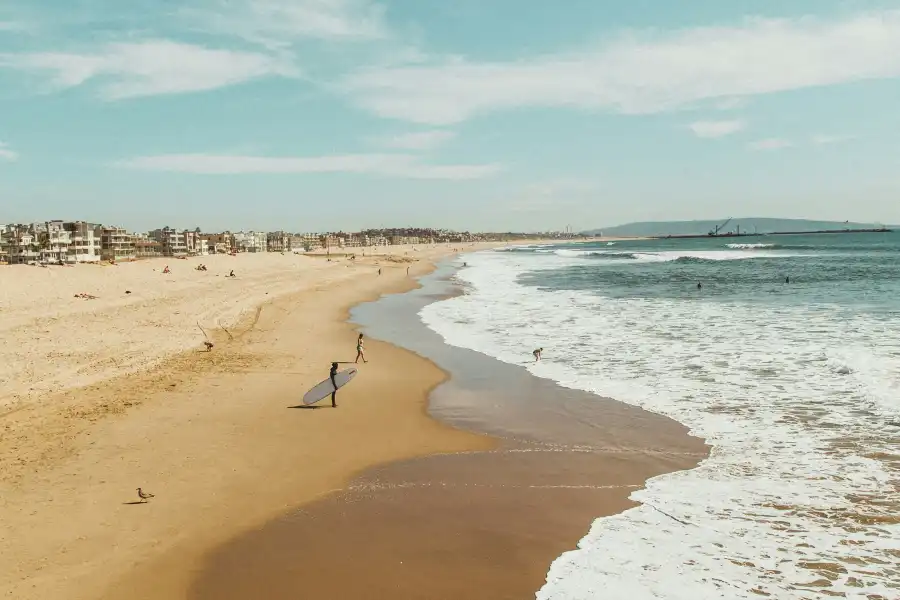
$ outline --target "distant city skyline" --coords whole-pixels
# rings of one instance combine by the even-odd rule
[[[159,227],[309,231],[351,231],[384,226],[437,227],[475,231],[589,230],[632,222],[713,219],[730,215],[900,224],[900,116],[893,100],[900,96],[900,10],[889,0],[760,0],[750,3],[570,0],[565,3],[404,0],[193,0],[175,4],[147,1],[51,0],[39,3],[0,3],[0,224],[56,218],[108,223],[138,231]]]

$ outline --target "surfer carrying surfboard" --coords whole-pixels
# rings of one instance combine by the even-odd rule
[[[336,407],[336,392],[338,387],[335,378],[338,368],[338,362],[333,362],[331,366],[330,373],[329,377],[335,390],[331,392],[332,407]]]

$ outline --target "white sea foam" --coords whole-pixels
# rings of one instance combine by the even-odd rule
[[[689,251],[638,251],[630,252],[623,250],[586,249],[582,250],[570,249],[547,249],[536,251],[542,253],[552,253],[559,257],[572,258],[607,258],[611,259],[620,258],[631,258],[635,260],[647,262],[669,262],[681,259],[687,259],[717,261],[740,260],[771,257],[785,257],[798,256],[797,254],[780,252],[750,253],[737,250]]]
[[[900,598],[900,535],[897,508],[900,503],[900,324],[831,305],[780,307],[662,299],[612,299],[581,291],[542,291],[516,283],[521,271],[556,267],[568,260],[485,253],[466,258],[470,267],[459,274],[469,293],[424,307],[421,319],[450,343],[521,365],[523,350],[542,345],[545,359],[526,368],[565,386],[602,394],[676,419],[713,445],[710,457],[693,470],[656,477],[630,496],[643,505],[618,515],[597,520],[578,547],[554,561],[538,599],[573,600],[604,598],[694,600],[775,598],[779,599]]]
[[[734,249],[748,250],[753,249],[760,249],[771,248],[775,246],[774,244],[760,243],[733,243],[725,245],[729,248]]]

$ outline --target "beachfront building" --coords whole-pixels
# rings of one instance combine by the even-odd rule
[[[83,263],[100,262],[102,225],[80,221],[75,222],[47,222],[48,230],[51,224],[60,223],[63,230],[67,232],[70,242],[68,246],[68,263]]]
[[[271,232],[267,234],[267,252],[284,252],[292,250],[292,242],[293,236],[283,231],[279,231],[275,232]]]
[[[73,243],[72,232],[66,229],[65,224],[61,221],[52,221],[44,223],[41,227],[35,227],[35,235],[38,242],[41,263],[48,264],[68,264],[76,262],[75,254],[72,249]]]
[[[208,255],[208,244],[206,240],[204,240],[198,228],[193,231],[184,231],[183,234],[186,253],[190,255]]]
[[[166,226],[166,227],[149,232],[149,238],[159,243],[159,248],[162,256],[175,257],[186,256],[188,252],[187,249],[185,232]]]
[[[207,252],[217,254],[227,254],[235,251],[234,236],[231,232],[227,231],[226,232],[213,234],[209,233],[200,234],[201,243],[205,242],[207,246]]]
[[[136,233],[133,237],[134,248],[135,250],[134,255],[136,259],[154,258],[163,256],[161,243],[157,240],[152,238],[147,233]]]
[[[303,250],[308,252],[316,250],[324,246],[323,237],[316,233],[299,233],[292,236],[292,248],[296,251]]]
[[[101,259],[105,261],[115,261],[132,260],[136,257],[135,238],[124,229],[117,227],[104,227],[101,231],[101,249],[100,251]]]
[[[263,232],[256,232],[252,231],[246,232],[241,231],[234,234],[235,248],[237,252],[252,252],[250,253],[266,252],[267,246],[267,234]]]
[[[40,258],[38,242],[32,228],[24,225],[7,225],[3,233],[3,237],[5,241],[6,257],[8,264],[23,264],[36,263]]]

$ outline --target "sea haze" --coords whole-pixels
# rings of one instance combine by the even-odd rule
[[[638,241],[557,246],[528,246],[469,255],[458,276],[467,294],[423,307],[421,319],[451,344],[475,350],[510,363],[523,364],[534,348],[544,347],[544,360],[527,367],[533,374],[673,417],[713,445],[710,457],[695,469],[657,477],[631,496],[642,506],[596,521],[578,548],[554,561],[539,599],[593,599],[601,589],[611,598],[697,600],[727,598],[825,599],[835,597],[889,599],[900,595],[900,233]]]

